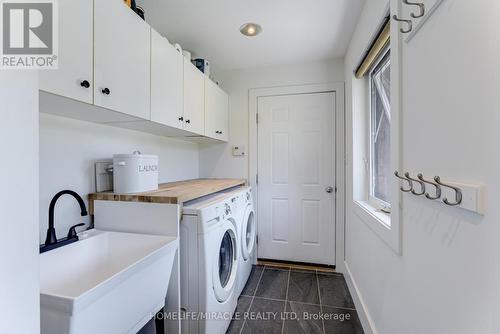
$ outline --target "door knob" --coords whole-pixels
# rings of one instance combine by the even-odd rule
[[[190,124],[190,120],[188,118],[185,122],[189,124]]]
[[[90,85],[89,81],[85,80],[84,80],[80,83],[81,87],[88,88],[90,87]]]
[[[179,121],[183,121],[184,120],[184,116],[183,118],[182,116],[178,118]]]
[[[333,187],[329,186],[325,188],[325,191],[328,193],[333,193],[334,189]]]
[[[110,94],[110,90],[107,88],[102,89],[102,94],[109,95]]]

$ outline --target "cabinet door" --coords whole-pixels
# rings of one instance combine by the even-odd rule
[[[145,22],[120,0],[111,0],[101,1],[95,0],[94,37],[95,44],[94,75],[95,79],[94,90],[94,104],[133,116],[150,120],[150,26]]]
[[[228,140],[228,95],[218,87],[213,81],[206,77],[205,84],[205,135],[208,137],[226,141]]]
[[[218,87],[217,88],[218,96],[219,120],[219,126],[220,130],[219,139],[225,141],[229,141],[229,99],[228,94]]]
[[[93,1],[73,0],[58,1],[59,39],[58,69],[39,71],[39,88],[44,91],[70,98],[87,103],[92,103],[93,79],[92,73],[93,51]]]
[[[188,60],[184,58],[184,129],[199,135],[204,135],[205,126],[204,95],[205,75],[200,71]]]
[[[174,48],[169,42],[153,29],[151,29],[151,120],[155,122],[181,129],[183,128],[183,55]]]

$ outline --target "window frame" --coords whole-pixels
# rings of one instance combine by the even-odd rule
[[[367,202],[375,208],[385,213],[390,214],[391,212],[391,203],[378,198],[373,194],[374,190],[373,165],[374,163],[374,146],[372,133],[373,129],[373,86],[372,87],[374,73],[378,73],[380,65],[385,61],[389,62],[389,66],[391,66],[391,51],[390,44],[387,44],[382,50],[367,75],[368,81],[368,135],[368,166],[367,171],[368,177],[367,188]],[[390,228],[390,220],[383,223]],[[388,163],[391,164],[391,159]]]
[[[347,110],[351,114],[346,118],[349,122],[347,129],[351,131],[348,135],[350,140],[348,148],[353,156],[348,161],[353,165],[348,170],[347,187],[352,188],[351,197],[347,202],[347,219],[358,219],[362,222],[395,253],[399,256],[403,255],[402,242],[402,227],[404,222],[402,211],[404,207],[403,194],[400,190],[400,182],[396,177],[392,177],[390,182],[391,190],[390,198],[391,208],[391,214],[384,213],[368,202],[368,147],[369,143],[367,138],[368,114],[369,102],[367,93],[369,88],[368,73],[363,76],[356,76],[357,67],[354,65],[362,64],[372,44],[379,34],[388,17],[395,15],[400,15],[402,4],[395,0],[391,0],[391,4],[387,3],[386,10],[379,15],[378,26],[374,20],[373,25],[374,34],[366,36],[368,47],[364,50],[358,49],[361,56],[359,62],[353,64],[353,76],[347,79],[348,88],[347,92],[351,91],[352,96],[347,96],[352,99]],[[401,115],[402,93],[401,66],[402,40],[398,21],[390,20],[391,80],[391,171],[403,171],[402,151],[402,132]],[[348,215],[352,212],[353,216]]]

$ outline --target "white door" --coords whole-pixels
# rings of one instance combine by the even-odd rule
[[[205,77],[205,136],[225,141],[228,141],[228,95],[208,77]]]
[[[181,129],[183,128],[183,59],[183,55],[179,52],[163,37],[153,29],[151,29],[151,120],[155,122]]]
[[[59,39],[58,69],[54,70],[45,70],[39,71],[39,75],[40,89],[55,94],[91,104],[92,103],[93,83],[93,71],[92,67],[93,59],[93,1],[71,0],[58,1]]]
[[[95,0],[94,33],[95,44],[94,65],[94,104],[106,108],[144,119],[150,120],[150,26],[120,0],[104,1]]]
[[[259,238],[258,249],[259,258],[333,265],[335,261],[335,105],[335,92],[323,93],[262,97],[258,99],[258,231]]]
[[[184,58],[184,123],[184,129],[199,135],[204,135],[205,131],[205,102],[204,98],[205,88],[205,75],[200,71],[188,60]]]

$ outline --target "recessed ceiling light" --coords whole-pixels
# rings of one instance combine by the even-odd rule
[[[262,30],[261,26],[259,24],[253,23],[246,23],[240,27],[240,31],[243,35],[251,37],[258,35]]]

